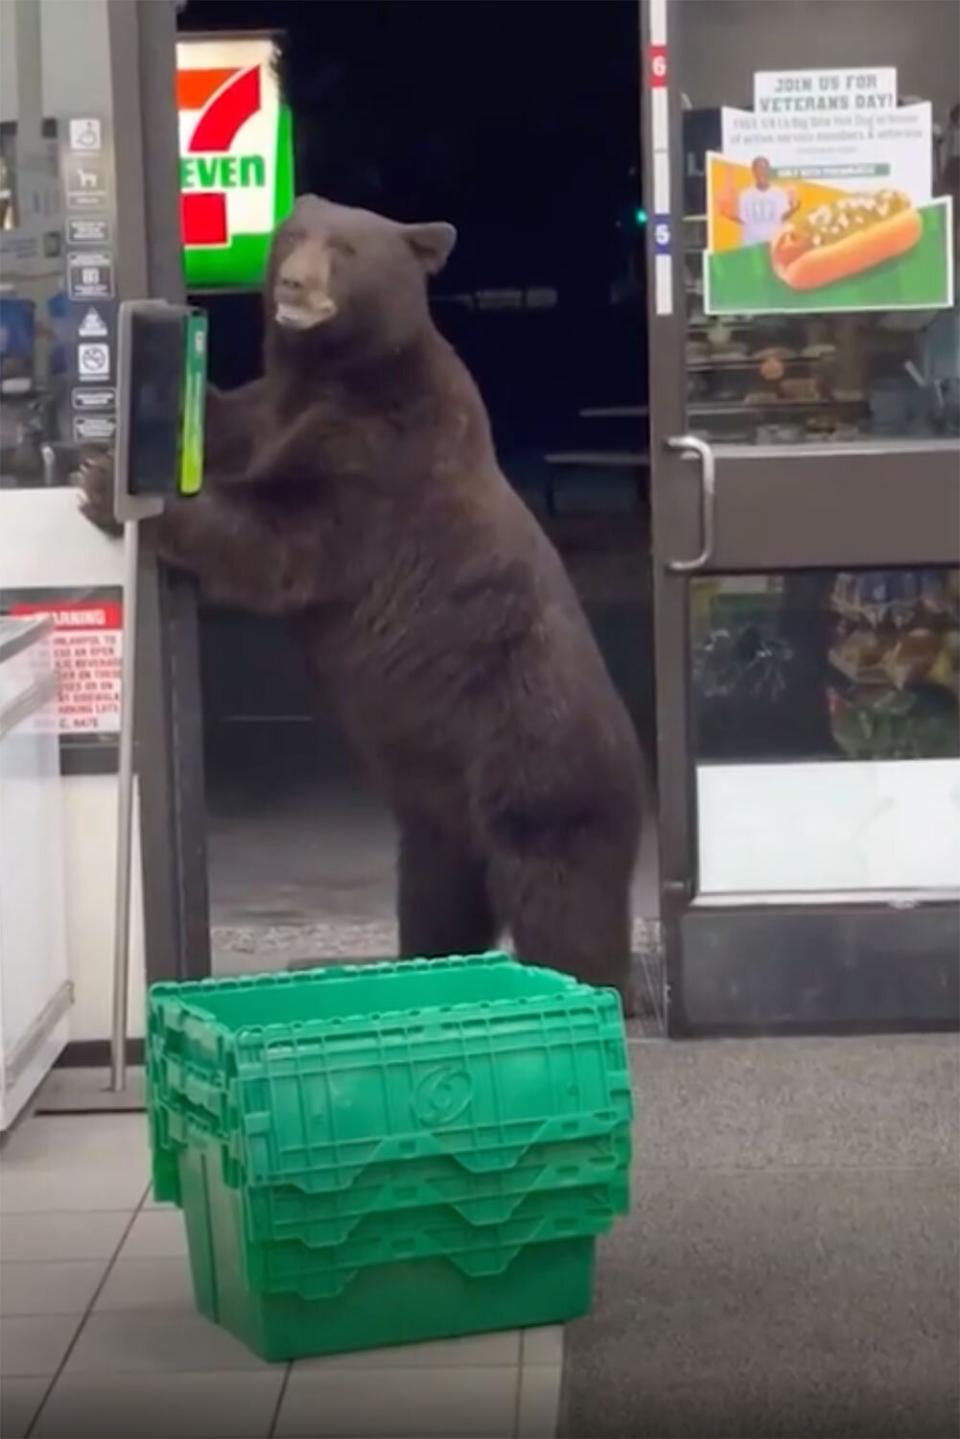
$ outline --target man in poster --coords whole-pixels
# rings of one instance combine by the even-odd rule
[[[740,226],[740,243],[743,247],[769,243],[781,225],[796,211],[799,202],[796,192],[773,184],[770,162],[765,158],[759,156],[751,164],[754,183],[737,194],[732,182],[721,204],[721,210],[725,218]]]

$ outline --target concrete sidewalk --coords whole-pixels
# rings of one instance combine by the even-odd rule
[[[631,1045],[637,1112],[632,1213],[602,1246],[593,1316],[567,1329],[561,1432],[570,1439],[775,1439],[955,1439],[960,1431],[960,1254],[960,1050],[955,1036],[677,1043],[635,1042]]]

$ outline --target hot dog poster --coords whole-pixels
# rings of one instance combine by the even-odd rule
[[[817,313],[949,308],[954,292],[951,198],[932,196],[933,144],[931,104],[924,102],[898,105],[896,70],[887,67],[756,73],[754,80],[754,109],[721,109],[721,153],[707,153],[707,249],[704,255],[704,310],[709,314]]]

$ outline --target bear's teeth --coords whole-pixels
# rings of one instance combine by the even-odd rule
[[[298,328],[306,327],[311,321],[310,313],[298,308],[283,304],[277,304],[276,319],[280,324]]]
[[[336,306],[331,302],[326,302],[314,308],[299,307],[278,303],[276,309],[276,320],[281,326],[300,329],[306,329],[330,319],[336,312]]]

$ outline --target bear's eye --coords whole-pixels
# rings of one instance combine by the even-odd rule
[[[329,241],[329,248],[333,253],[343,257],[353,258],[357,255],[356,247],[348,240],[341,238],[334,238]]]

